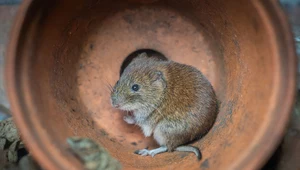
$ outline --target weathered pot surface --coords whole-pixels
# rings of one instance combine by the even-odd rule
[[[49,1],[25,0],[22,5],[12,32],[7,56],[6,83],[14,118],[25,142],[32,154],[45,169],[79,169],[83,167],[67,149],[66,138],[73,135],[89,137],[97,141],[109,151],[111,155],[119,160],[125,169],[256,169],[261,167],[278,144],[284,131],[294,99],[296,72],[296,60],[292,37],[286,19],[276,0],[256,1],[242,0],[238,1],[232,0],[176,0],[105,0],[101,1],[89,0],[73,0]],[[193,154],[175,152],[162,154],[153,157],[141,157],[132,152],[145,147],[155,147],[156,143],[150,138],[145,138],[137,126],[128,125],[122,120],[123,113],[111,107],[109,91],[106,84],[114,84],[119,77],[121,65],[128,55],[139,49],[151,49],[159,52],[169,59],[194,66],[203,72],[211,82],[221,103],[219,115],[213,128],[204,138],[193,144],[202,150],[203,158],[199,163]]]

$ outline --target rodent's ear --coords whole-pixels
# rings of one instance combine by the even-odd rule
[[[147,60],[149,58],[146,52],[144,52],[140,54],[131,61],[130,65],[133,66],[137,64],[138,63],[144,62],[146,58]]]
[[[163,80],[164,79],[163,75],[164,76],[162,72],[157,70],[158,71],[154,71],[151,75],[150,74],[151,78],[152,81]]]
[[[164,88],[166,87],[166,83],[165,78],[163,72],[159,71],[155,71],[150,75],[151,77],[151,81],[153,86],[155,84]]]
[[[144,52],[140,54],[136,57],[139,58],[148,58],[148,56],[146,52]]]

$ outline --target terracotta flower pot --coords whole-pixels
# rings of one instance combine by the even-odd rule
[[[276,0],[255,1],[247,0],[118,0],[48,0],[44,1],[32,0],[25,0],[18,14],[12,34],[7,56],[6,83],[14,118],[26,144],[37,161],[46,169],[81,169],[81,165],[67,149],[66,138],[70,136],[82,136],[94,139],[107,149],[111,155],[119,160],[125,169],[203,169],[207,170],[226,169],[258,169],[264,164],[279,143],[284,131],[294,99],[296,72],[296,60],[292,36],[286,19]],[[203,158],[199,163],[193,154],[175,152],[162,154],[153,157],[142,157],[134,154],[133,150],[156,146],[153,139],[144,137],[137,126],[128,125],[122,120],[123,113],[112,108],[110,102],[110,95],[107,85],[117,82],[123,61],[133,52],[141,49],[151,49],[159,52],[169,59],[194,66],[203,72],[211,82],[221,103],[219,114],[213,129],[203,138],[193,144],[202,150]]]

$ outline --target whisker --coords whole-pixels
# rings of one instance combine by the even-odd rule
[[[107,90],[111,93],[113,92],[113,88],[112,90],[111,87],[110,88],[107,84],[105,85]]]
[[[105,86],[110,90],[108,91],[113,92],[113,86],[108,82],[106,78],[104,78],[105,84]]]

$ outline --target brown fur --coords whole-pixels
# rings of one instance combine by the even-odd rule
[[[142,127],[146,124],[152,129],[151,133],[158,137],[162,136],[163,140],[169,151],[173,151],[177,147],[185,144],[207,133],[212,126],[217,116],[217,103],[216,96],[212,87],[208,80],[203,76],[201,72],[194,67],[170,61],[161,61],[147,57],[145,53],[132,61],[125,70],[118,83],[116,84],[112,93],[112,103],[128,105],[124,110],[130,110],[135,112],[135,122]],[[142,87],[139,92],[132,92],[131,89],[132,84],[138,84]],[[155,135],[156,133],[161,135]]]

